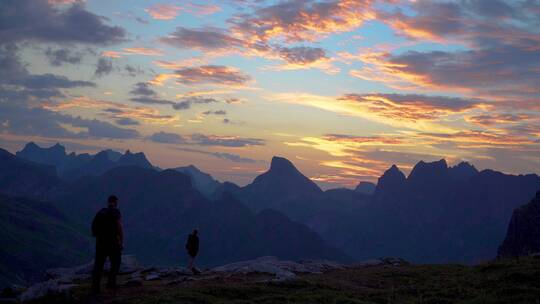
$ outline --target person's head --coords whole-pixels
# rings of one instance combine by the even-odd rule
[[[194,229],[192,233],[193,235],[197,236],[198,234],[198,230],[196,229]]]
[[[110,195],[108,198],[107,202],[109,207],[114,207],[114,208],[118,207],[118,197],[114,195]]]

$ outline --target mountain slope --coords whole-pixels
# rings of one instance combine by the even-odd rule
[[[88,261],[91,257],[91,244],[88,234],[83,233],[50,203],[21,198],[16,198],[0,195],[0,249],[0,285],[5,286],[12,284],[23,284],[43,278],[43,271],[49,268],[76,265]]]
[[[188,165],[190,166],[180,167],[172,169],[186,174],[191,177],[193,186],[208,198],[217,190],[220,185],[220,183],[216,180],[209,174],[203,172],[193,165]]]
[[[33,197],[45,197],[51,194],[55,188],[59,186],[60,181],[57,176],[54,167],[39,164],[24,160],[19,158],[5,150],[0,149],[0,192],[12,195],[21,195]]]
[[[506,236],[497,254],[502,257],[511,257],[527,255],[531,253],[535,253],[540,252],[540,191],[538,191],[535,198],[528,203],[514,210],[508,228]]]

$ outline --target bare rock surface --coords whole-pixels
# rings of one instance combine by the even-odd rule
[[[343,265],[333,262],[321,260],[308,260],[296,262],[279,260],[277,257],[268,256],[251,260],[233,263],[214,268],[213,271],[218,272],[241,273],[267,273],[275,275],[275,280],[280,281],[285,281],[297,278],[295,273],[320,273],[326,270],[332,269],[343,268]]]
[[[86,279],[91,275],[93,268],[94,263],[92,261],[86,264],[74,267],[68,268],[56,268],[47,270],[46,274],[50,279],[65,280]],[[126,274],[133,273],[137,271],[142,269],[141,265],[133,255],[122,255],[122,261],[120,269],[120,274]],[[110,269],[110,265],[109,261],[107,261],[104,268],[105,273]]]
[[[76,284],[65,284],[57,280],[50,280],[40,283],[34,285],[29,288],[19,296],[19,302],[26,302],[44,297],[48,295],[63,295],[67,298],[70,298],[70,293],[73,288],[77,286]]]

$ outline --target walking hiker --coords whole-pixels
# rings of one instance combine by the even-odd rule
[[[121,221],[121,214],[118,208],[118,198],[114,195],[110,195],[107,201],[107,207],[100,210],[96,215],[92,223],[92,233],[96,240],[96,246],[94,266],[92,274],[92,292],[96,294],[100,292],[101,279],[105,262],[108,257],[111,265],[108,278],[107,288],[117,289],[116,281],[116,277],[120,267],[121,261],[121,255],[123,248],[123,229]]]
[[[195,259],[198,253],[199,249],[199,242],[198,231],[195,229],[188,237],[188,239],[185,247],[189,256],[188,265],[188,269],[192,271],[194,275],[195,274],[199,274],[200,272],[195,266]]]

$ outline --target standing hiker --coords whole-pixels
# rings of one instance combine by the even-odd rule
[[[118,198],[114,195],[110,195],[107,201],[107,207],[100,210],[96,215],[92,223],[92,233],[96,240],[96,246],[94,266],[92,274],[92,292],[98,294],[100,291],[101,279],[105,262],[108,257],[111,265],[108,277],[108,282],[107,287],[117,289],[116,280],[116,276],[119,270],[121,262],[121,255],[123,248],[123,229],[121,221],[121,214],[118,208]]]
[[[199,251],[199,242],[198,231],[195,229],[188,237],[185,247],[189,256],[188,267],[188,269],[192,271],[194,275],[195,274],[199,274],[200,272],[195,266],[195,259]]]

